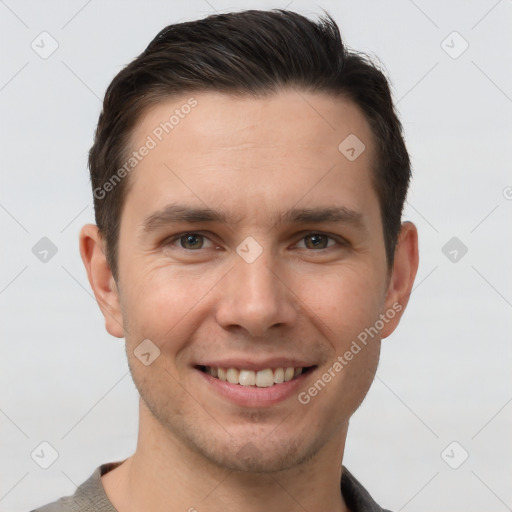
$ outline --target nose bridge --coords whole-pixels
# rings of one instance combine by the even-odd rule
[[[234,266],[227,276],[227,280],[217,311],[217,321],[224,327],[236,325],[245,328],[252,336],[261,336],[273,326],[290,324],[295,320],[296,310],[293,303],[293,296],[282,281],[283,277],[279,276],[279,270],[270,254],[270,251],[263,251],[256,258],[244,258],[244,253],[236,258]],[[250,240],[246,247],[242,242],[237,251],[245,249],[247,254],[253,251],[253,257],[255,253]]]
[[[262,256],[255,261],[251,263],[243,261],[238,261],[236,269],[236,277],[241,289],[238,291],[245,297],[247,305],[253,303],[260,306],[265,305],[268,306],[278,298],[275,296],[281,294],[280,286],[282,286],[281,282],[276,276],[276,271],[271,271],[271,262],[269,257]]]

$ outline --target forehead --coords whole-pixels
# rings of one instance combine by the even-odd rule
[[[201,150],[239,147],[244,150],[243,144],[283,145],[288,144],[295,147],[313,144],[336,150],[340,141],[355,131],[365,143],[371,144],[371,131],[365,117],[355,103],[345,97],[288,89],[284,89],[279,92],[257,97],[245,95],[233,95],[212,91],[193,93],[165,99],[145,110],[133,132],[131,140],[134,145],[149,134],[157,144],[170,145],[174,139],[178,139],[180,144],[185,144],[184,149],[199,149],[196,143],[201,142]]]
[[[200,92],[166,99],[148,109],[140,119],[132,134],[131,149],[137,151],[145,146],[149,147],[129,177],[130,185],[125,204],[132,203],[140,210],[155,209],[173,201],[177,195],[189,197],[192,201],[214,206],[255,207],[255,203],[248,202],[248,196],[260,198],[260,205],[276,212],[280,203],[290,202],[323,200],[334,202],[345,196],[346,207],[356,207],[371,195],[375,200],[370,171],[374,153],[371,130],[364,116],[354,103],[345,98],[294,90],[285,90],[262,97],[236,96],[215,92]]]

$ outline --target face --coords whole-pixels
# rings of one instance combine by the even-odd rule
[[[274,471],[293,467],[323,451],[346,430],[350,416],[361,403],[374,377],[382,338],[396,327],[401,306],[393,305],[378,200],[370,175],[375,150],[369,125],[357,107],[349,101],[320,94],[283,91],[261,99],[235,97],[212,92],[192,94],[197,103],[167,134],[156,129],[193,96],[165,101],[147,110],[133,134],[132,149],[141,148],[151,137],[156,143],[128,178],[130,185],[122,212],[119,242],[119,314],[124,330],[107,318],[107,327],[112,334],[126,337],[127,353],[132,375],[146,407],[171,438],[218,466],[247,471]],[[352,133],[366,146],[356,160],[347,158],[337,147]],[[136,357],[142,340],[151,340],[144,345],[146,363],[161,351],[147,366]]]

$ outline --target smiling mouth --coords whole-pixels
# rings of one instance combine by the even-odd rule
[[[296,379],[300,376],[313,370],[317,366],[304,367],[268,368],[257,371],[233,368],[227,368],[204,366],[198,366],[197,369],[219,380],[233,384],[242,386],[263,388],[281,384]]]

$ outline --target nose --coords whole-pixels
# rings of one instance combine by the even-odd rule
[[[241,328],[253,337],[262,337],[268,335],[269,330],[279,327],[292,326],[296,320],[299,308],[296,297],[293,293],[291,283],[287,282],[285,274],[279,271],[278,267],[262,255],[256,261],[249,263],[240,258],[236,261],[234,266],[223,281],[217,306],[216,313],[217,322],[225,329]]]

